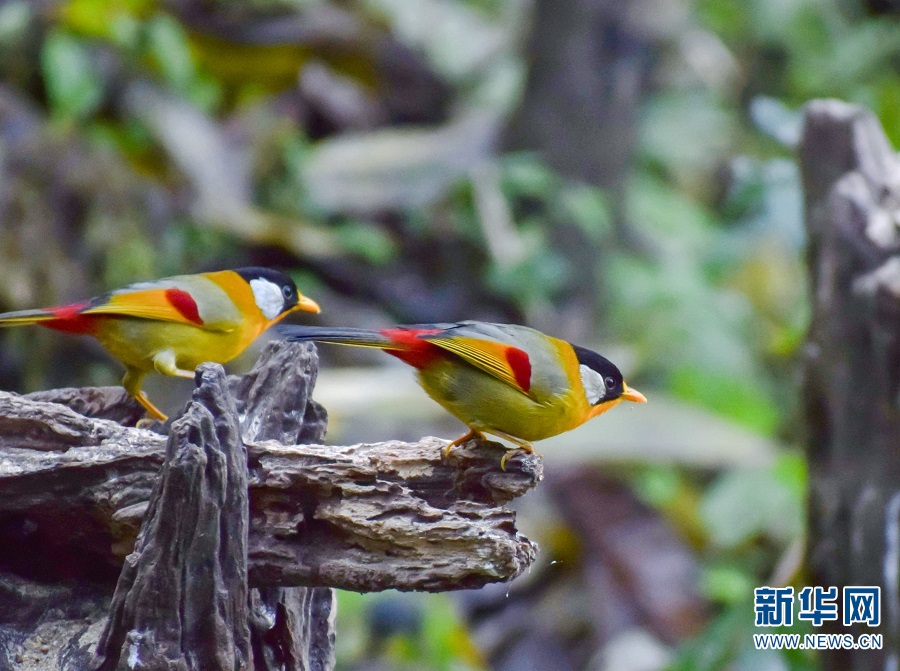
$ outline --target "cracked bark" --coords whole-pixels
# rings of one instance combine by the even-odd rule
[[[810,465],[809,560],[816,582],[824,586],[873,585],[881,586],[881,627],[862,627],[852,633],[883,633],[885,647],[879,651],[832,650],[822,654],[828,668],[862,670],[895,667],[900,650],[900,599],[897,576],[900,571],[900,366],[900,162],[873,114],[863,108],[830,99],[808,104],[799,156],[805,192],[813,315],[805,349],[805,402],[808,429],[807,449]],[[826,622],[832,633],[848,633],[846,628]]]
[[[502,506],[535,485],[541,476],[540,460],[528,454],[510,458],[507,472],[499,471],[500,446],[469,443],[443,458],[444,441],[430,437],[413,444],[394,442],[352,446],[315,445],[323,437],[327,415],[311,398],[317,360],[312,347],[300,344],[272,343],[248,376],[226,379],[217,365],[199,368],[194,399],[165,435],[79,414],[49,400],[60,400],[100,416],[128,419],[132,402],[117,390],[56,390],[28,398],[0,392],[0,537],[9,542],[0,544],[0,654],[0,668],[113,669],[129,664],[141,669],[327,669],[333,667],[333,587],[365,591],[388,589],[449,590],[512,579],[530,565],[537,549],[514,528],[514,514]]]
[[[248,669],[250,663],[248,617],[247,558],[247,468],[234,401],[228,393],[223,368],[206,363],[197,370],[199,385],[186,412],[170,426],[167,455],[149,503],[148,512],[133,552],[126,558],[110,608],[110,615],[96,648],[97,671],[114,671],[124,657],[128,668],[138,671],[157,669]]]

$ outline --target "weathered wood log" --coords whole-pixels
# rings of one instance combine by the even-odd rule
[[[817,582],[823,586],[876,585],[881,587],[881,625],[875,629],[863,625],[853,633],[883,633],[884,650],[835,650],[824,653],[828,669],[857,670],[896,668],[900,649],[900,440],[900,162],[874,116],[863,108],[836,101],[814,101],[807,106],[800,155],[805,194],[813,316],[805,349],[805,402],[808,427],[807,449],[810,465],[810,528],[809,561]],[[838,623],[825,623],[834,632],[847,633]]]
[[[249,627],[256,671],[327,671],[334,666],[336,592],[331,587],[264,587],[251,589]],[[275,440],[285,444],[308,443],[323,443],[328,419],[324,408],[312,400],[312,390],[316,380],[317,360],[311,349],[305,351],[282,346],[268,349],[267,365],[255,367],[248,375],[230,380],[233,393],[237,400],[244,440]]]
[[[229,527],[228,538],[242,536],[232,512],[243,505],[228,494],[234,487],[237,449],[246,449],[248,470],[247,569],[250,584],[249,611],[236,618],[194,619],[182,617],[166,631],[181,631],[184,641],[212,626],[225,643],[228,668],[279,669],[328,669],[333,665],[332,586],[364,591],[390,588],[442,590],[470,587],[515,577],[534,560],[535,546],[516,532],[513,514],[501,506],[534,485],[542,477],[540,460],[528,454],[509,459],[507,472],[499,471],[500,446],[468,444],[443,457],[444,440],[426,439],[415,444],[391,443],[345,447],[282,444],[279,440],[322,439],[325,412],[309,398],[315,376],[315,354],[305,345],[279,343],[270,345],[252,373],[228,382],[236,403],[230,420],[224,378],[215,366],[201,368],[195,400],[183,418],[170,425],[168,457],[164,435],[82,415],[56,404],[0,392],[0,536],[9,542],[0,544],[0,588],[0,646],[11,660],[28,658],[43,622],[27,614],[6,618],[1,615],[27,601],[56,603],[72,595],[60,579],[92,580],[89,596],[67,601],[56,618],[48,651],[59,669],[84,668],[101,628],[103,604],[145,516],[149,515],[135,553],[128,557],[98,657],[101,668],[118,668],[132,651],[151,668],[158,668],[151,652],[167,646],[148,645],[143,622],[168,620],[153,609],[185,603],[186,587],[154,600],[147,597],[147,585],[169,584],[184,566],[165,571],[177,555],[181,562],[192,547],[206,549],[206,564],[200,575],[217,565],[217,590],[193,588],[210,603],[218,591],[232,591],[220,578],[241,573],[227,558],[242,552],[240,542],[218,556],[210,540],[220,528]],[[91,391],[81,402],[114,413],[113,393]],[[206,541],[194,540],[179,520],[183,515]],[[79,394],[67,390],[54,396],[71,399]],[[229,607],[210,610],[238,611],[233,598]],[[244,636],[249,621],[250,654]],[[228,515],[221,504],[233,500]],[[243,438],[232,428],[239,420]]]
[[[541,478],[540,459],[530,455],[512,456],[505,472],[498,470],[502,447],[472,443],[453,450],[449,459],[444,459],[445,440],[429,437],[415,444],[390,442],[351,446],[283,445],[273,440],[247,444],[250,465],[250,584],[264,586],[331,586],[360,591],[425,589],[437,591],[467,588],[515,577],[531,563],[536,548],[514,530],[514,513],[500,506],[527,491]],[[145,430],[122,427],[108,421],[85,418],[68,411],[0,393],[0,441],[16,445],[0,448],[0,516],[26,518],[37,527],[31,534],[35,546],[54,547],[55,552],[77,554],[90,563],[116,569],[132,547],[165,452],[166,437]],[[49,448],[69,447],[63,452]]]
[[[240,671],[251,668],[247,581],[248,477],[246,454],[242,444],[236,407],[227,387],[222,366],[204,363],[196,372],[200,383],[185,414],[172,424],[167,445],[167,457],[149,503],[148,512],[133,552],[127,557],[111,604],[109,618],[97,644],[94,668],[98,671],[114,671],[123,661],[131,671],[225,669]]]

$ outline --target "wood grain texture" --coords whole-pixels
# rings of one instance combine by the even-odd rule
[[[882,620],[880,628],[863,627],[853,633],[884,633],[883,651],[834,650],[823,653],[827,668],[862,670],[890,668],[900,654],[900,596],[898,590],[900,530],[900,161],[873,114],[863,108],[831,99],[808,104],[800,150],[800,162],[805,192],[811,290],[813,314],[805,349],[805,400],[808,431],[807,450],[810,466],[809,561],[816,581],[823,586],[880,585],[882,592]],[[848,633],[844,628],[825,623],[834,633]]]
[[[251,668],[250,637],[248,622],[247,547],[248,510],[246,454],[242,444],[236,407],[227,387],[224,371],[216,364],[203,364],[197,369],[198,387],[186,412],[170,428],[166,458],[154,488],[134,551],[126,558],[110,608],[110,614],[97,646],[94,667],[99,671],[114,671],[123,661],[131,671],[225,669],[237,671]]]
[[[62,405],[0,392],[0,538],[0,613],[27,601],[61,603],[50,644],[28,668],[29,643],[48,622],[27,615],[0,621],[0,650],[20,668],[84,669],[88,658],[101,669],[120,668],[124,660],[138,668],[160,668],[161,660],[182,660],[170,668],[332,669],[334,587],[358,590],[453,590],[513,579],[532,563],[537,548],[516,530],[514,513],[503,506],[535,485],[543,476],[539,457],[522,454],[508,459],[506,472],[500,470],[501,445],[468,443],[444,457],[445,441],[429,437],[415,443],[390,442],[350,446],[322,446],[327,414],[311,397],[318,362],[313,346],[297,343],[271,343],[247,376],[227,378],[216,364],[200,366],[193,400],[181,417],[164,426],[137,428],[83,415]],[[116,417],[113,392],[65,390],[49,397]],[[189,641],[214,640],[207,648]],[[111,598],[110,620],[102,625]]]

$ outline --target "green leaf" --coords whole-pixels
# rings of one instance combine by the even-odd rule
[[[569,186],[563,189],[560,195],[560,205],[567,218],[576,224],[591,240],[600,241],[610,233],[612,225],[612,217],[609,203],[605,193],[601,189],[592,186],[579,184]]]
[[[503,156],[498,161],[503,189],[507,196],[511,198],[522,197],[547,198],[551,196],[559,181],[557,177],[537,153],[519,152]]]
[[[775,465],[773,471],[773,475],[777,480],[790,489],[797,498],[804,499],[807,490],[808,480],[808,465],[806,460],[802,454],[798,452],[792,452],[781,455]]]
[[[338,240],[342,247],[349,252],[360,256],[374,264],[386,264],[396,255],[396,244],[384,231],[374,225],[356,221],[351,221],[338,226],[334,229]]]
[[[638,496],[652,506],[659,508],[663,508],[670,504],[677,496],[682,486],[681,477],[677,470],[670,467],[651,466],[641,470],[632,483],[633,488]]]
[[[722,564],[705,568],[701,577],[701,589],[711,600],[725,604],[733,604],[750,599],[756,586],[755,579],[744,569],[738,566]]]
[[[812,651],[791,650],[775,651],[757,651],[754,646],[752,635],[761,632],[754,625],[754,612],[751,598],[733,603],[718,614],[695,638],[688,641],[680,647],[676,661],[669,667],[669,671],[720,671],[725,668],[734,671],[815,671],[820,668]],[[796,633],[802,636],[813,631],[809,623],[800,621],[789,627],[775,628],[764,633]]]
[[[699,404],[765,435],[770,435],[776,430],[781,414],[774,401],[762,386],[760,380],[737,378],[728,372],[723,372],[702,368],[695,364],[675,367],[670,376],[669,390],[678,398]]]
[[[41,66],[52,115],[58,118],[82,120],[86,118],[96,110],[103,98],[103,90],[102,81],[95,71],[88,51],[82,41],[60,30],[55,30],[49,33],[42,46],[41,55]]]
[[[529,253],[522,261],[511,265],[490,264],[486,274],[486,282],[493,291],[511,298],[524,309],[548,300],[570,280],[572,273],[569,261],[553,250],[547,247],[541,231],[524,227],[522,231]]]
[[[805,509],[802,484],[798,487],[796,457],[790,455],[785,462],[779,461],[772,469],[750,469],[734,471],[722,474],[706,493],[700,507],[700,514],[713,543],[720,548],[731,549],[762,534],[786,544],[803,533]]]
[[[874,91],[872,95],[878,115],[882,122],[885,132],[895,147],[900,145],[900,105],[897,105],[897,100],[900,100],[900,78],[894,77],[889,77],[874,86]]]
[[[701,203],[652,174],[645,173],[635,176],[629,185],[627,199],[627,211],[636,228],[653,238],[655,243],[663,246],[672,254],[704,255],[713,243],[717,220],[711,211]]]
[[[711,93],[663,93],[652,98],[643,108],[639,138],[639,148],[642,156],[659,164],[683,182],[692,182],[698,172],[705,173],[715,168],[720,158],[730,150],[733,139],[737,134],[737,121],[734,114],[728,111]]]
[[[196,71],[185,31],[182,27],[174,18],[164,15],[159,15],[149,20],[146,25],[146,37],[149,54],[166,81],[176,89],[182,92],[187,91]]]
[[[345,669],[358,666],[363,660],[371,664],[377,659],[379,664],[387,668],[410,671],[425,668],[435,671],[481,671],[486,667],[465,626],[460,620],[449,597],[442,594],[399,594],[392,592],[373,594],[359,594],[338,590],[337,626],[341,633],[336,642],[337,668]],[[388,600],[405,602],[407,607],[421,614],[421,628],[414,631],[399,631],[387,639],[379,652],[373,654],[373,607]]]

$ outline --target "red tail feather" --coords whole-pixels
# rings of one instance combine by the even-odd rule
[[[381,334],[397,344],[404,345],[403,349],[394,350],[386,349],[385,352],[418,369],[424,368],[440,357],[446,356],[446,351],[430,342],[420,339],[420,335],[433,335],[443,332],[439,329],[421,329],[393,328],[380,331]]]
[[[96,317],[79,314],[89,306],[91,302],[81,302],[53,308],[47,308],[45,311],[53,315],[53,319],[38,321],[39,325],[59,331],[77,334],[90,334],[96,329]]]

